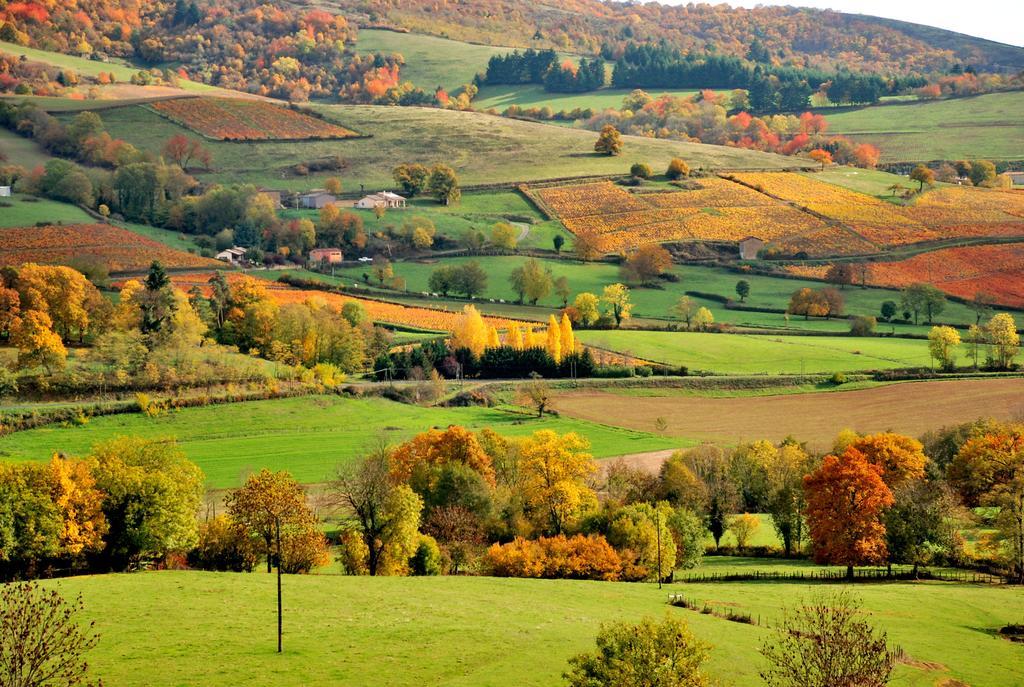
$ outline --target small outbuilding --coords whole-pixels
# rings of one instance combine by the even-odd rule
[[[237,246],[221,251],[216,255],[216,259],[224,261],[234,265],[235,264],[240,264],[244,259],[247,249]]]
[[[755,260],[760,252],[765,246],[765,242],[757,237],[750,236],[744,239],[739,242],[739,248],[740,258],[744,260]]]
[[[264,188],[260,188],[257,193],[268,197],[274,205],[276,209],[282,207],[282,201],[283,193],[279,190]]]
[[[11,186],[0,186],[0,197],[10,197],[12,192]]]
[[[1006,173],[1009,178],[1014,186],[1024,186],[1024,171],[1011,171]],[[2,191],[2,187],[0,187],[0,191]]]
[[[316,264],[329,264],[333,265],[340,264],[343,260],[343,254],[340,248],[316,248],[309,252],[308,257],[310,262]]]
[[[377,207],[382,207],[387,209],[402,208],[408,207],[406,198],[397,194],[387,191],[382,191],[378,193],[369,195],[362,198],[355,203],[355,207],[361,209],[373,209]]]
[[[324,191],[314,191],[309,193],[298,195],[298,203],[301,208],[310,209],[320,209],[329,204],[333,204],[337,202],[337,198],[333,195]]]

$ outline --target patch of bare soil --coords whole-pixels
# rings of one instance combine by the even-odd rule
[[[761,439],[776,441],[792,436],[818,450],[828,449],[839,430],[850,429],[860,432],[894,431],[917,437],[929,430],[985,417],[1008,420],[1024,416],[1024,378],[1005,378],[987,380],[979,379],[904,383],[857,391],[729,398],[683,397],[645,397],[627,396],[596,390],[584,390],[565,393],[556,397],[556,408],[564,415],[622,427],[657,433],[656,421],[662,417],[666,424],[665,433],[671,436],[733,444]],[[641,462],[658,458],[637,458]]]

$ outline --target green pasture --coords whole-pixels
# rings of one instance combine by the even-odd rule
[[[752,288],[745,304],[758,308],[787,309],[792,292],[805,287],[818,289],[828,286],[819,281],[744,274],[724,268],[676,264],[671,271],[680,279],[676,282],[661,282],[658,288],[637,287],[630,290],[634,317],[663,320],[675,319],[669,310],[687,290],[737,299],[735,288],[738,281],[745,278]],[[508,308],[517,297],[508,280],[512,271],[529,259],[522,256],[479,256],[436,260],[395,262],[393,266],[394,273],[404,278],[408,292],[427,292],[430,274],[441,265],[477,261],[488,274],[487,290],[478,299],[485,310],[497,306],[488,299],[505,300]],[[723,304],[710,299],[694,298],[695,302],[710,309],[718,322],[737,326],[835,332],[848,331],[846,319],[828,320],[789,317],[776,313],[764,313],[726,309]],[[570,300],[578,293],[589,292],[600,295],[606,285],[621,281],[619,266],[611,263],[583,263],[573,260],[546,259],[541,261],[555,277],[566,277],[572,294]],[[851,287],[841,290],[846,302],[845,313],[880,317],[880,305],[887,300],[899,301],[899,293],[895,290]],[[937,319],[944,322],[974,323],[974,315],[965,305],[947,301],[946,308]],[[347,283],[362,283],[362,274],[372,272],[366,265],[335,270],[335,276]],[[926,334],[928,326],[879,324],[879,331]],[[537,304],[550,307],[561,307],[561,301],[554,292]],[[461,305],[449,302],[446,306],[457,310]],[[312,276],[327,281],[330,277]]]
[[[32,140],[21,136],[16,133],[5,128],[0,128],[0,151],[6,155],[6,164],[15,164],[30,170],[53,159],[39,144]]]
[[[599,112],[608,108],[622,109],[624,98],[634,89],[604,89],[580,94],[554,93],[546,91],[543,86],[535,84],[523,84],[521,85],[506,85],[484,86],[473,101],[473,106],[479,110],[495,109],[501,111],[513,105],[517,105],[525,109],[549,107],[555,112],[589,108]],[[657,97],[664,94],[680,97],[693,95],[697,91],[691,90],[675,90],[663,91],[651,90],[650,95]]]
[[[295,177],[289,170],[293,165],[330,156],[342,156],[346,165],[340,174],[347,190],[364,188],[368,191],[394,187],[391,171],[400,162],[446,163],[456,168],[463,184],[503,182],[592,174],[625,174],[632,161],[641,160],[663,169],[674,156],[687,159],[693,167],[728,168],[786,168],[801,163],[792,158],[760,152],[692,143],[625,137],[624,156],[614,157],[593,153],[595,133],[474,113],[425,108],[345,105],[311,105],[329,119],[367,136],[359,139],[298,142],[205,142],[212,154],[214,171],[200,176],[204,182],[249,183],[275,188],[301,190],[315,188],[337,172]],[[158,154],[169,137],[187,131],[141,105],[100,111],[108,132],[144,150]]]
[[[504,54],[513,49],[474,44],[419,34],[369,29],[360,29],[355,51],[365,54],[381,53],[387,55],[398,53],[404,57],[405,63],[400,72],[401,80],[410,82],[431,93],[438,85],[450,91],[473,81],[476,74],[485,72],[489,58],[493,55]]]
[[[401,441],[430,428],[457,424],[476,430],[488,427],[502,434],[521,436],[542,429],[578,433],[591,441],[593,455],[599,458],[669,448],[680,445],[681,441],[579,420],[547,416],[542,419],[501,408],[436,408],[402,404],[377,398],[345,398],[334,396],[318,396],[289,399],[251,402],[187,409],[152,418],[139,414],[96,417],[81,427],[50,426],[16,433],[0,438],[0,460],[46,460],[56,451],[72,455],[85,455],[94,443],[125,435],[151,438],[176,438],[189,458],[203,468],[209,489],[238,486],[249,473],[264,468],[289,471],[303,483],[328,481],[338,465],[352,460],[373,447],[382,436],[391,442]]]
[[[577,333],[578,339],[586,344],[630,354],[643,359],[685,366],[695,370],[726,374],[771,374],[826,373],[894,369],[930,366],[927,341],[906,339],[813,336],[722,334],[687,332],[618,331],[582,331]]]
[[[768,623],[815,592],[840,588],[796,583],[739,583],[673,584],[661,590],[652,584],[461,577],[381,578],[326,575],[288,576],[284,579],[284,654],[276,654],[276,591],[274,575],[167,571],[79,577],[46,582],[69,596],[83,595],[84,620],[94,621],[101,640],[88,658],[95,675],[106,683],[129,687],[157,684],[223,686],[272,681],[283,687],[386,684],[396,687],[547,687],[560,684],[569,657],[590,649],[601,622],[673,615],[684,618],[697,636],[713,646],[707,671],[724,686],[747,687],[761,686],[759,645],[772,634],[770,628],[742,624],[666,605],[667,593],[678,593],[722,611],[750,613]],[[896,666],[892,687],[933,687],[952,679],[976,687],[1004,687],[1024,682],[1024,649],[993,634],[1002,625],[1024,619],[1024,596],[1013,588],[945,583],[879,583],[853,587],[872,619],[909,658]],[[715,570],[717,561],[708,560],[703,569]]]
[[[883,162],[973,159],[981,158],[1018,160],[1024,158],[1024,122],[1020,115],[1024,107],[1024,90],[947,100],[919,101],[908,104],[874,106],[834,113],[824,112],[829,123],[829,133],[849,135],[856,140],[875,144],[881,149]]]
[[[2,201],[11,203],[12,207],[0,207],[0,227],[22,227],[34,225],[40,222],[55,224],[93,223],[95,220],[77,206],[43,198],[16,193]]]

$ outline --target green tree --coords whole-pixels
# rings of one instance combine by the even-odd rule
[[[681,618],[668,616],[661,623],[646,618],[636,624],[620,622],[602,626],[597,635],[595,652],[579,654],[569,660],[569,669],[564,675],[570,687],[625,687],[629,686],[660,687],[706,687],[710,682],[700,669],[709,657],[709,646],[695,637]]]
[[[331,488],[347,515],[353,519],[355,529],[365,545],[367,552],[366,564],[370,575],[403,573],[419,542],[418,531],[423,500],[406,484],[395,485],[391,477],[391,469],[387,448],[380,446],[361,460],[340,467]]]
[[[430,172],[424,165],[418,164],[401,164],[394,169],[392,173],[394,179],[408,196],[413,197],[420,194],[426,189]]]
[[[997,177],[995,165],[991,161],[985,160],[975,160],[970,163],[969,177],[975,186],[984,186],[991,185]]]
[[[750,285],[749,281],[745,280],[739,280],[734,288],[736,292],[740,297],[743,303],[750,292]]]
[[[650,166],[644,163],[638,163],[633,164],[630,169],[631,176],[640,179],[648,179],[653,176],[653,172]]]
[[[173,288],[165,270],[159,261],[153,261],[144,283],[144,290],[135,296],[142,315],[140,327],[143,334],[152,334],[158,332],[164,324],[172,315],[176,304]]]
[[[554,236],[552,240],[553,246],[556,252],[556,253],[560,254],[561,250],[565,243],[565,239],[563,235],[559,233]]]
[[[427,189],[441,204],[450,205],[458,202],[461,197],[458,178],[455,172],[449,165],[438,164],[431,168],[427,183]]]
[[[199,467],[189,461],[173,441],[144,439],[136,437],[123,437],[95,445],[90,458],[95,464],[94,473],[97,488],[106,494],[102,506],[109,528],[102,557],[111,569],[121,570],[134,567],[144,562],[158,559],[170,552],[186,552],[198,542],[197,515],[204,492],[204,476]]]
[[[927,322],[931,323],[934,317],[943,311],[946,303],[946,297],[940,290],[930,284],[920,283],[915,283],[904,288],[901,292],[901,304],[904,309],[913,313],[915,324],[919,322],[919,316],[925,313]]]
[[[898,306],[896,302],[892,300],[886,300],[881,304],[880,311],[883,318],[888,322],[894,318],[898,311]]]

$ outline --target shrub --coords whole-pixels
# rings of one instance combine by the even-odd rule
[[[485,566],[493,576],[510,577],[565,579],[618,580],[622,564],[621,558],[602,535],[576,535],[570,538],[559,535],[554,537],[542,537],[536,540],[528,540],[518,537],[509,544],[494,544],[486,551]]]
[[[343,533],[340,538],[337,560],[341,565],[346,575],[364,575],[368,573],[367,560],[369,556],[369,550],[364,540],[357,532],[350,530]]]
[[[644,163],[634,163],[630,169],[631,176],[642,179],[648,179],[653,176],[653,172],[650,166]]]
[[[830,380],[831,384],[838,386],[847,383],[847,378],[845,374],[841,372],[836,372],[831,376]]]
[[[429,535],[421,534],[415,554],[409,560],[409,567],[412,574],[419,576],[432,576],[441,574],[443,567],[443,557],[436,540]]]
[[[206,570],[241,572],[252,572],[257,562],[256,550],[243,528],[224,515],[219,515],[199,525],[199,543],[188,555],[188,562],[191,567]]]
[[[666,177],[671,180],[677,180],[689,175],[690,169],[686,162],[678,158],[674,158],[670,163],[666,171]]]
[[[855,336],[863,337],[872,336],[877,326],[877,321],[875,317],[871,316],[862,316],[859,315],[850,317],[850,333]]]

